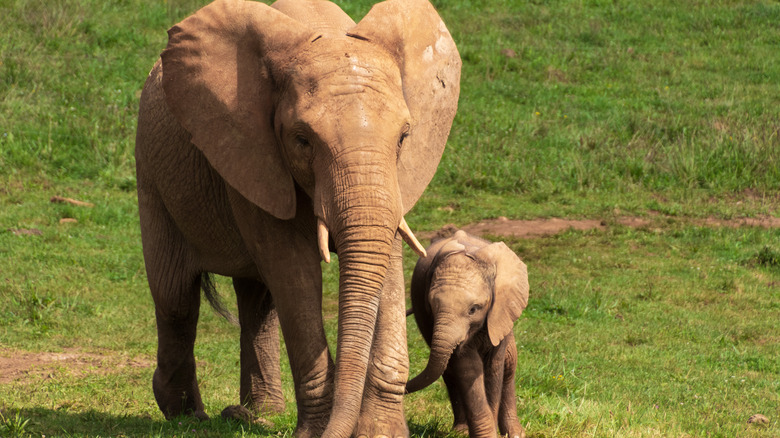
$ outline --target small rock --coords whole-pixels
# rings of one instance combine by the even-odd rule
[[[767,426],[769,423],[769,419],[765,416],[761,414],[755,414],[750,417],[747,421],[748,424],[751,424],[759,426]]]
[[[60,224],[73,223],[78,223],[77,219],[73,218],[61,218],[59,222]]]
[[[503,55],[508,58],[513,58],[517,57],[517,53],[512,49],[508,48],[504,48],[499,52]]]

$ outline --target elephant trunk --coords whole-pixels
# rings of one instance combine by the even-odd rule
[[[406,393],[413,393],[430,385],[438,379],[444,372],[454,351],[464,338],[456,336],[460,332],[452,327],[452,325],[442,321],[442,318],[438,318],[433,327],[433,335],[431,343],[431,351],[429,359],[425,369],[418,375],[409,381],[406,386]]]
[[[387,208],[386,203],[353,205],[333,220],[333,237],[339,258],[339,317],[333,411],[323,437],[350,437],[357,423],[360,411],[379,308],[380,296],[387,272],[396,231],[401,218],[400,208]],[[353,195],[349,199],[360,199]],[[373,193],[376,198],[376,188]]]

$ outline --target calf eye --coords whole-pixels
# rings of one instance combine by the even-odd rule
[[[468,315],[473,315],[479,310],[479,306],[475,305],[471,307],[468,312],[470,314]]]

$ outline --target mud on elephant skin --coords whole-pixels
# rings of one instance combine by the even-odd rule
[[[525,433],[517,417],[515,390],[515,372],[517,361],[517,350],[512,326],[527,305],[529,289],[526,265],[502,241],[494,244],[458,230],[452,237],[435,240],[427,251],[427,256],[418,260],[413,274],[411,288],[412,312],[423,337],[432,349],[427,366],[420,374],[407,383],[407,392],[414,392],[428,386],[442,375],[447,387],[454,415],[454,429],[468,431],[470,437],[496,437],[496,423],[501,434],[511,437],[524,437]]]
[[[284,403],[280,387],[278,323],[284,334],[292,370],[298,411],[297,436],[409,435],[401,405],[408,372],[400,237],[424,253],[403,219],[430,181],[440,160],[457,106],[461,62],[453,40],[433,6],[426,0],[390,0],[376,4],[357,25],[334,3],[320,0],[280,0],[272,5],[240,0],[217,0],[170,29],[168,44],[148,77],[141,96],[136,143],[138,199],[144,257],[156,315],[158,339],[157,367],[153,379],[154,396],[167,419],[183,413],[207,419],[196,379],[194,348],[203,274],[212,273],[232,277],[237,297],[241,353],[240,403],[255,411],[283,409]],[[322,274],[319,259],[329,260],[331,250],[340,256],[338,354],[334,364],[328,349],[322,322]]]

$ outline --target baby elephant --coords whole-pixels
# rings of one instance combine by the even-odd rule
[[[432,350],[425,370],[407,383],[407,392],[411,393],[429,385],[443,375],[452,406],[454,417],[454,429],[469,433],[470,437],[496,437],[496,423],[501,434],[521,438],[526,435],[517,417],[514,379],[517,360],[517,350],[513,333],[513,324],[527,305],[529,289],[526,265],[502,242],[492,243],[458,231],[450,238],[435,240],[427,251],[427,256],[418,261],[413,274],[411,288],[412,310],[421,333]]]

